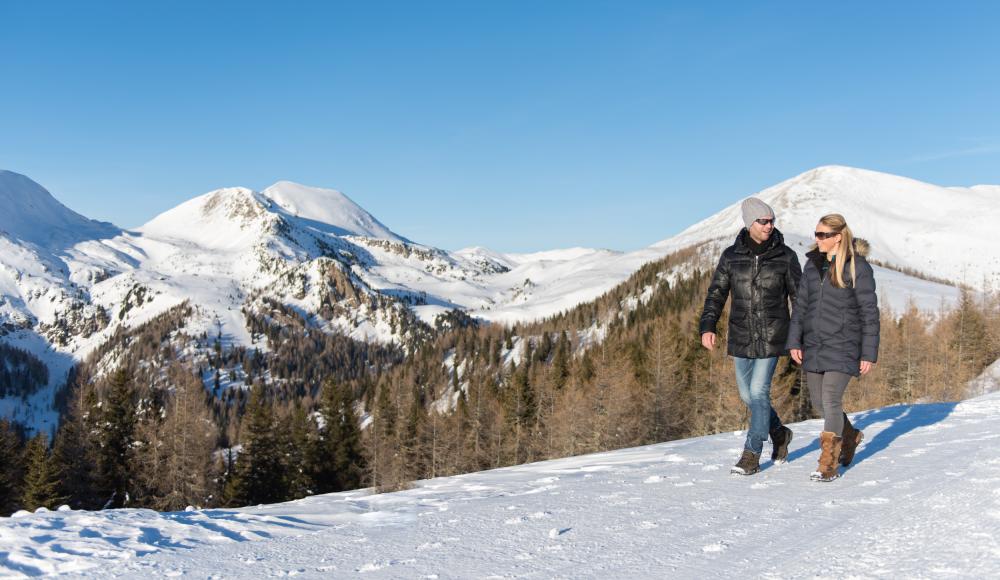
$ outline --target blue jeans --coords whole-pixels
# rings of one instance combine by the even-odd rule
[[[770,389],[778,358],[751,359],[734,357],[736,376],[740,397],[750,410],[750,426],[746,439],[745,448],[759,455],[762,451],[764,442],[768,439],[770,432],[782,426],[780,419],[771,404]]]

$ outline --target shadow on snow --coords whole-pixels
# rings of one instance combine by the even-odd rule
[[[866,435],[865,440],[859,448],[849,469],[863,462],[874,455],[885,450],[898,438],[916,429],[936,424],[950,415],[958,403],[930,403],[928,404],[898,405],[858,413],[850,417],[855,428],[863,431],[876,424],[888,422],[889,426],[885,428],[872,437]],[[793,461],[819,450],[819,440],[815,439],[808,445],[794,450],[788,454],[788,461]]]

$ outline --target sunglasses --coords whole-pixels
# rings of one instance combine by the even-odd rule
[[[765,226],[770,224],[774,224],[775,220],[774,218],[760,218],[755,220],[756,223],[760,225]]]
[[[815,231],[814,234],[815,238],[824,240],[829,239],[839,234],[839,232],[827,232]]]

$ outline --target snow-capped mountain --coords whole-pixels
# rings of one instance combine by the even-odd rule
[[[87,219],[62,206],[49,192],[23,175],[0,171],[0,199],[7,209],[0,219],[0,328],[4,342],[41,356],[51,370],[48,385],[26,399],[0,399],[0,413],[8,416],[45,415],[41,423],[53,424],[52,399],[67,370],[120,328],[132,328],[187,300],[197,312],[187,324],[187,332],[218,337],[224,344],[269,349],[248,331],[246,312],[266,315],[277,302],[295,310],[313,327],[367,341],[401,342],[418,326],[453,308],[482,319],[504,323],[546,317],[596,298],[622,282],[644,264],[688,247],[700,247],[688,268],[711,268],[720,249],[730,243],[740,228],[739,201],[673,237],[631,253],[582,248],[510,255],[479,247],[450,252],[416,243],[392,231],[341,192],[281,181],[259,192],[242,187],[221,189],[190,199],[131,232]],[[872,241],[872,257],[889,266],[875,269],[882,295],[898,310],[911,300],[927,310],[955,300],[956,287],[915,277],[911,273],[976,285],[980,281],[995,283],[1000,272],[1000,250],[988,243],[986,228],[1000,215],[1000,186],[947,188],[871,171],[833,166],[814,169],[757,194],[775,208],[781,228],[790,244],[804,254],[819,215],[835,210],[845,215],[857,234]]]
[[[108,223],[91,220],[74,212],[60,203],[45,189],[27,177],[7,170],[0,170],[0,204],[4,210],[0,215],[0,236],[10,240],[16,240],[22,244],[45,249],[60,249],[81,241],[111,237],[118,234],[118,228]]]
[[[1000,216],[1000,186],[943,187],[889,174],[841,166],[827,166],[811,170],[760,192],[756,195],[774,208],[778,225],[791,245],[802,248],[812,244],[812,233],[819,217],[827,213],[843,214],[855,234],[872,243],[871,257],[896,268],[911,270],[929,276],[978,287],[984,282],[995,284],[1000,280],[1000,247],[989,242],[992,228]],[[739,201],[720,212],[692,226],[674,237],[653,246],[667,248],[695,244],[716,238],[722,232],[737,232],[742,226]]]

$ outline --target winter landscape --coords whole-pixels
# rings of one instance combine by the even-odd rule
[[[861,3],[503,2],[65,2],[0,4],[0,392],[0,578],[843,578],[1000,578],[1000,174],[1000,92],[996,3]]]
[[[768,465],[751,484],[727,474],[741,440],[741,431],[422,481],[394,494],[364,489],[238,509],[196,509],[159,513],[144,509],[19,511],[0,523],[0,570],[11,577],[63,573],[85,576],[193,575],[197,577],[369,575],[375,577],[682,576],[745,572],[758,576],[988,576],[1000,552],[1000,456],[989,442],[999,437],[997,395],[986,394],[958,403],[901,404],[856,412],[853,420],[869,433],[856,462],[832,494],[807,484],[817,455],[817,420],[796,424],[789,464]],[[308,300],[326,245],[358,256],[367,247],[366,260],[344,269],[363,292],[426,296],[426,304],[406,305],[428,323],[449,305],[488,320],[514,321],[555,314],[603,294],[645,264],[692,246],[708,256],[719,251],[738,228],[735,206],[644,250],[627,254],[582,249],[511,257],[481,248],[451,253],[418,244],[396,234],[338,192],[283,183],[259,193],[237,188],[201,195],[132,232],[78,216],[25,176],[3,171],[2,191],[8,209],[5,226],[6,317],[31,323],[9,331],[5,339],[46,362],[51,379],[30,397],[6,396],[6,413],[40,432],[53,428],[57,414],[53,398],[65,382],[66,365],[87,355],[119,327],[138,326],[185,300],[200,306],[192,333],[220,333],[225,348],[256,345],[238,314],[247,297],[266,289],[318,321],[322,299]],[[954,308],[961,298],[958,286],[913,275],[935,248],[893,244],[902,229],[937,228],[937,237],[952,236],[950,247],[972,246],[985,234],[938,219],[921,226],[922,207],[947,191],[967,209],[955,215],[995,213],[1000,188],[985,186],[949,190],[894,176],[844,167],[820,167],[760,193],[781,214],[790,244],[804,249],[811,218],[831,205],[872,216],[871,197],[887,190],[908,200],[909,216],[866,223],[882,266],[876,270],[885,307],[938,312]],[[368,341],[404,342],[406,334],[365,311],[346,311],[343,317],[316,325],[326,332],[347,332]],[[61,345],[39,329],[58,327],[70,311],[126,312],[90,336],[72,336]],[[987,279],[992,258],[980,252],[978,262],[951,262],[941,253],[934,272]],[[857,537],[864,547],[848,555],[828,551],[825,536],[832,528],[836,537]],[[966,387],[968,396],[996,390],[989,370]],[[304,293],[281,285],[282,274],[301,271]],[[511,281],[533,279],[531,290],[510,295]],[[601,342],[600,320],[578,339]],[[410,250],[410,256],[376,247],[376,239]],[[138,286],[150,297],[124,309]],[[693,264],[667,267],[662,273],[676,278]],[[452,414],[455,407],[437,402],[433,413]],[[632,301],[649,300],[656,288],[640,291]],[[524,356],[515,346],[504,357]],[[264,265],[278,263],[278,276]],[[768,558],[747,558],[764,550]]]

